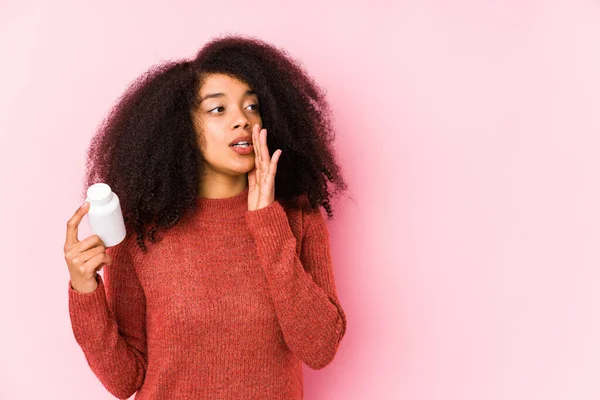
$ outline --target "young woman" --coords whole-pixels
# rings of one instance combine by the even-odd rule
[[[329,182],[339,191],[347,190],[332,148],[334,134],[330,110],[322,90],[286,52],[258,39],[236,35],[211,39],[193,59],[166,63],[152,68],[130,86],[99,129],[89,148],[85,187],[97,182],[107,182],[120,199],[128,234],[123,242],[107,249],[96,234],[78,241],[78,225],[90,207],[86,201],[69,220],[64,250],[69,272],[69,309],[74,335],[94,373],[111,394],[125,400],[137,391],[135,399],[301,399],[303,395],[302,363],[315,370],[330,364],[346,331],[346,317],[337,297],[332,268],[328,231],[320,205],[332,219]]]

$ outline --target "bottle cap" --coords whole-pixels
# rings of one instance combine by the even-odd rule
[[[87,191],[87,197],[86,201],[90,201],[90,205],[100,205],[108,203],[112,198],[112,191],[109,185],[102,183],[97,183],[90,186]]]

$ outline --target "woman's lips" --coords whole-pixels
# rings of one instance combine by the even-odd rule
[[[253,153],[253,148],[252,144],[251,144],[246,147],[235,146],[231,145],[230,148],[232,148],[232,150],[241,155],[247,155],[251,153]]]

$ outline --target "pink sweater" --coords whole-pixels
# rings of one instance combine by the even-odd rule
[[[285,208],[277,201],[261,209],[247,210],[248,188],[236,196],[222,199],[199,198],[198,205],[156,243],[148,243],[149,251],[144,255],[131,234],[120,245],[106,249],[113,258],[113,264],[102,269],[103,275],[97,275],[98,287],[92,294],[74,291],[69,280],[69,310],[75,339],[81,348],[91,369],[108,391],[118,398],[127,399],[137,391],[135,399],[261,399],[303,399],[302,362],[312,369],[321,369],[333,360],[346,329],[346,318],[337,297],[333,274],[327,225],[320,209],[311,212]]]

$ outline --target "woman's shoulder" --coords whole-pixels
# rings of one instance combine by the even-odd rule
[[[135,264],[137,261],[141,250],[137,241],[137,232],[128,230],[127,229],[125,238],[121,242],[116,245],[106,248],[106,252],[114,258],[116,257],[120,259],[127,259],[131,264]]]
[[[290,218],[301,218],[303,212],[306,212],[310,210],[310,203],[307,194],[301,194],[288,199],[279,200],[279,202],[283,208]]]
[[[284,199],[279,200],[285,209],[300,209],[305,210],[310,208],[310,202],[307,193],[296,195],[290,198]]]
[[[305,226],[311,218],[323,218],[319,205],[312,207],[307,194],[302,194],[293,198],[293,199],[281,202],[282,206],[286,213],[288,220],[294,231],[296,233],[301,236]]]

